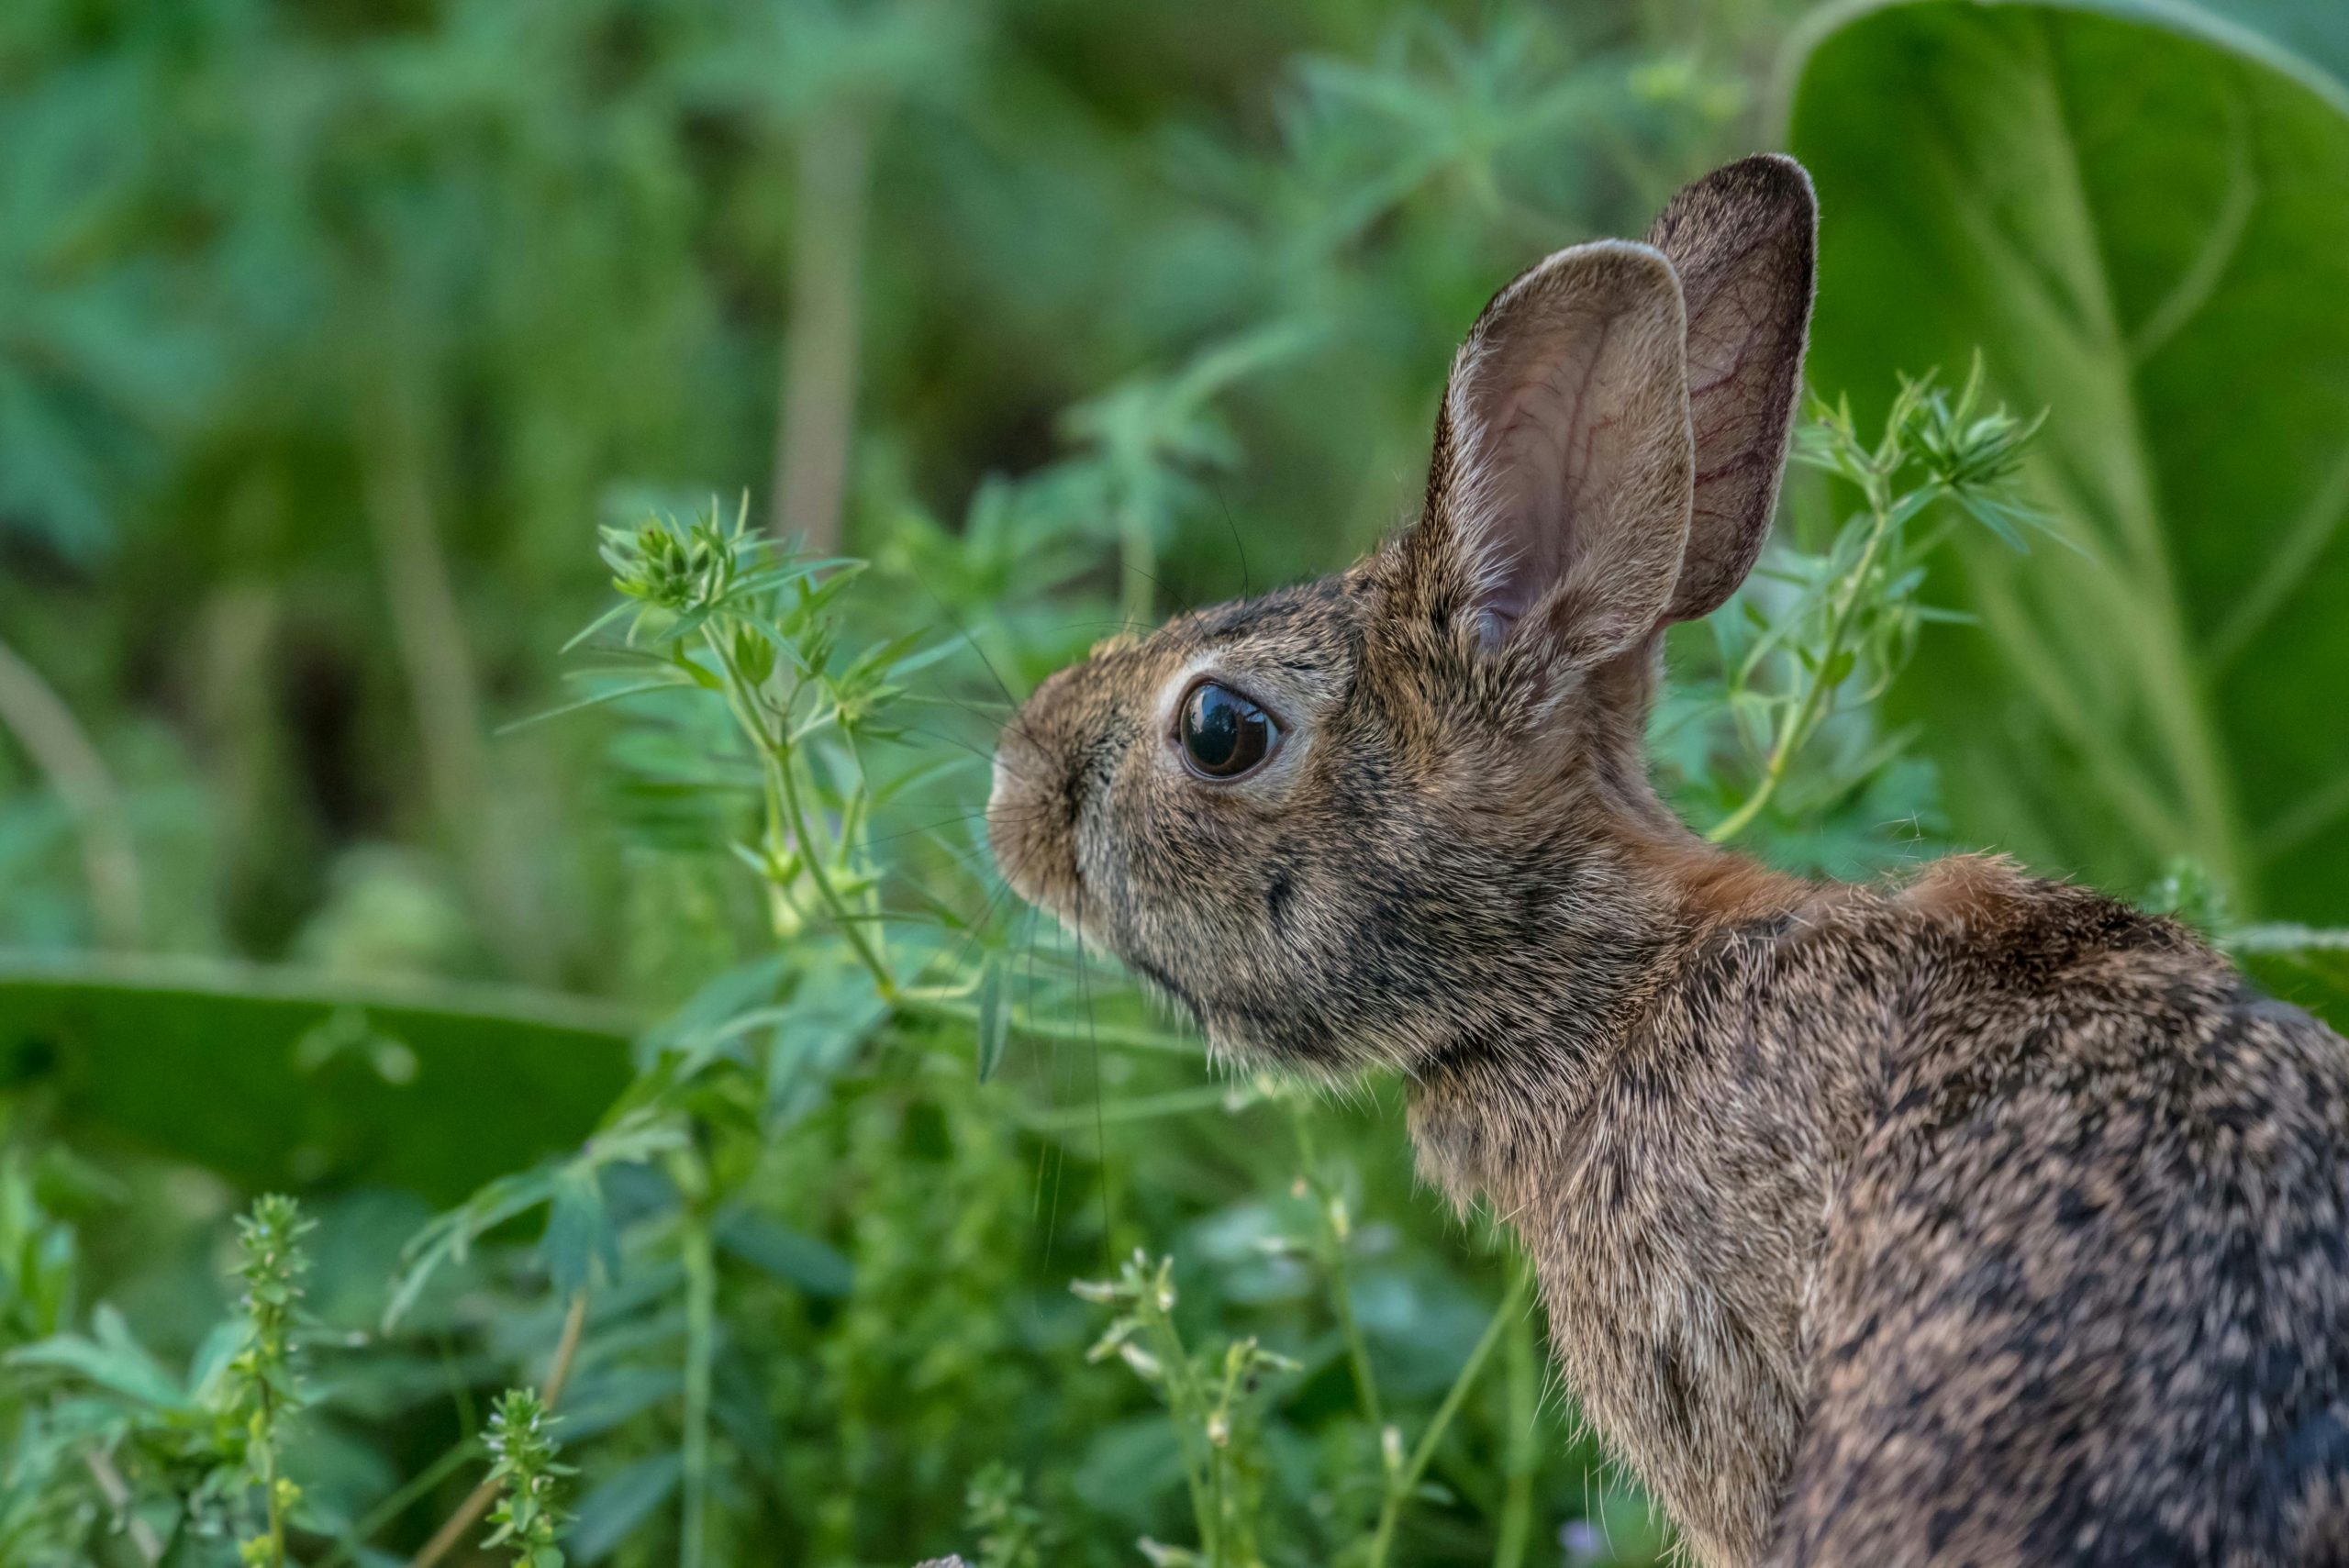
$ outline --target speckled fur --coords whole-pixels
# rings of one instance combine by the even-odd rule
[[[1809,295],[1809,191],[1791,163],[1751,159],[1684,193],[1642,247],[1564,253],[1505,291],[1471,335],[1440,421],[1426,511],[1394,544],[1340,577],[1184,617],[1048,681],[1004,735],[989,828],[1008,877],[1196,1014],[1216,1050],[1332,1077],[1379,1065],[1407,1073],[1420,1167],[1457,1204],[1486,1203],[1518,1230],[1538,1268],[1559,1366],[1590,1419],[1661,1499],[1704,1564],[2349,1564],[2349,1046],[2302,1013],[2262,997],[2183,928],[1983,857],[1944,861],[1901,888],[1815,884],[1776,875],[1697,840],[1653,794],[1641,742],[1658,667],[1658,621],[1709,612],[1752,564],[1773,498]],[[1200,673],[1247,690],[1284,723],[1274,761],[1239,784],[1202,785],[1173,753],[1173,701]],[[1564,454],[1570,482],[1631,480],[1679,501],[1609,508],[1540,490],[1539,525],[1566,535],[1520,550],[1527,475],[1492,469]],[[1686,365],[1642,368],[1659,322],[1686,332]],[[1618,296],[1595,329],[1540,291]],[[1530,407],[1556,425],[1554,442],[1507,458]],[[1677,385],[1690,412],[1678,435],[1651,395]],[[1640,528],[1678,540],[1661,583]],[[1494,365],[1498,404],[1461,389]]]

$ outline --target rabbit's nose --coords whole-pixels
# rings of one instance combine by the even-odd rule
[[[1075,859],[1063,767],[1057,765],[1030,730],[1036,716],[1024,710],[1002,732],[994,759],[991,792],[986,815],[988,839],[998,865],[1013,889],[1030,902],[1052,905],[1073,879]]]

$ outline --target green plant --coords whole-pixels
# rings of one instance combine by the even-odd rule
[[[2337,6],[2280,3],[2118,6],[2056,0],[1998,7],[1932,3],[1829,6],[1797,40],[1787,78],[1787,140],[1820,184],[1829,284],[1814,343],[1813,378],[1866,394],[1899,364],[1946,363],[1978,343],[1998,396],[2052,411],[2023,477],[2031,495],[2063,516],[2075,549],[2023,563],[1981,539],[1957,540],[1946,602],[1980,618],[1983,635],[1937,640],[1893,702],[1897,718],[1928,723],[1922,745],[1945,772],[1957,831],[2113,887],[2142,886],[2180,854],[2210,867],[2257,917],[2317,923],[2336,919],[2349,863],[2349,743],[2321,672],[2344,662],[2342,430],[2349,328],[2316,302],[2338,288],[2349,231],[2349,17]]]
[[[2024,548],[2024,529],[2043,528],[2043,519],[2019,499],[2013,485],[2023,455],[2045,416],[2023,420],[2001,407],[1983,408],[1983,368],[1978,354],[1965,384],[1954,395],[1932,375],[1902,382],[1876,442],[1861,439],[1847,399],[1815,406],[1798,429],[1794,456],[1858,490],[1863,508],[1835,528],[1825,549],[1816,554],[1783,547],[1769,556],[1733,606],[1711,619],[1723,674],[1716,700],[1736,730],[1749,769],[1715,781],[1742,797],[1707,830],[1715,842],[1736,839],[1776,801],[1791,776],[1798,777],[1797,820],[1814,818],[1835,799],[1854,795],[1898,758],[1905,735],[1813,755],[1809,749],[1840,707],[1865,708],[1883,697],[1912,656],[1924,624],[1964,619],[1921,602],[1925,559],[1949,533],[1951,510],[1972,518],[2014,550]]]
[[[1119,1359],[1140,1378],[1161,1392],[1176,1431],[1199,1544],[1196,1551],[1143,1539],[1141,1549],[1160,1567],[1261,1568],[1264,1457],[1261,1449],[1264,1404],[1270,1376],[1297,1371],[1297,1363],[1265,1349],[1253,1338],[1230,1340],[1217,1350],[1194,1351],[1186,1345],[1173,1316],[1176,1299],[1171,1257],[1154,1262],[1138,1251],[1111,1281],[1076,1282],[1072,1288],[1084,1299],[1118,1308],[1118,1314],[1087,1353],[1087,1360]]]
[[[1019,1472],[1008,1464],[996,1462],[982,1467],[972,1477],[966,1496],[966,1526],[978,1540],[978,1568],[1043,1568],[1057,1535],[1042,1512],[1025,1499],[1025,1488]]]
[[[26,1413],[25,1444],[10,1465],[13,1487],[39,1473],[53,1490],[46,1507],[19,1493],[33,1519],[43,1519],[49,1509],[70,1508],[87,1529],[102,1519],[128,1537],[140,1558],[152,1564],[172,1546],[196,1561],[210,1561],[216,1545],[233,1542],[232,1558],[254,1568],[284,1568],[290,1528],[306,1513],[304,1489],[284,1472],[289,1436],[310,1401],[300,1371],[297,1318],[309,1262],[303,1241],[314,1226],[293,1198],[270,1195],[238,1219],[235,1275],[244,1285],[237,1313],[213,1328],[184,1380],[175,1377],[136,1339],[119,1313],[101,1306],[87,1338],[62,1328],[10,1351],[7,1363],[54,1390],[52,1397]]]
[[[412,1236],[379,1314],[384,1336],[411,1334],[448,1281],[531,1214],[545,1218],[525,1276],[562,1320],[540,1394],[504,1396],[487,1435],[494,1477],[448,1517],[422,1560],[452,1547],[493,1502],[494,1539],[537,1562],[557,1560],[545,1426],[559,1397],[622,1408],[639,1456],[616,1469],[592,1462],[575,1533],[600,1555],[670,1504],[678,1562],[729,1561],[740,1524],[718,1506],[754,1459],[720,1400],[719,1367],[762,1277],[803,1301],[839,1301],[819,1389],[798,1394],[847,1476],[879,1481],[894,1430],[923,1429],[904,1406],[946,1387],[1018,1396],[1003,1377],[998,1237],[1019,1225],[1030,1162],[1006,1134],[1011,1044],[1082,1043],[1138,1087],[1027,1121],[1046,1142],[1203,1110],[1285,1116],[1295,1141],[1287,1170],[1301,1240],[1268,1229],[1253,1265],[1228,1256],[1207,1274],[1305,1262],[1319,1313],[1194,1344],[1176,1323],[1173,1262],[1136,1253],[1115,1278],[1078,1291],[1118,1310],[1092,1354],[1121,1359],[1162,1401],[1190,1540],[1153,1524],[1136,1531],[1156,1561],[1252,1568],[1314,1539],[1333,1561],[1385,1568],[1460,1505],[1462,1427],[1499,1432],[1501,1489],[1486,1496],[1507,1559],[1523,1560],[1535,1519],[1537,1367],[1521,1267],[1399,1398],[1362,1289],[1397,1282],[1365,1250],[1359,1172],[1320,1146],[1328,1113],[1267,1084],[1194,1087],[1191,1044],[1143,1023],[1132,990],[1080,952],[1051,958],[993,928],[990,886],[915,791],[974,784],[976,771],[928,727],[936,692],[984,678],[973,642],[867,632],[859,562],[802,558],[752,528],[740,508],[606,531],[602,549],[621,601],[588,630],[578,707],[618,706],[627,738],[691,723],[693,756],[638,756],[710,804],[703,821],[757,889],[766,955],[726,972],[640,1046],[635,1076],[576,1150],[492,1181]],[[1767,717],[1742,817],[1796,825],[1868,777],[1814,743],[1831,723],[1864,723],[1925,617],[1917,590],[1936,529],[1910,530],[1942,499],[2011,527],[2001,484],[2030,428],[1978,406],[1978,376],[1954,396],[1916,383],[1882,441],[1868,447],[1832,412],[1805,433],[1805,454],[1859,487],[1864,504],[1822,557],[1775,556],[1766,580],[1786,592],[1738,621],[1709,712]],[[297,1219],[271,1202],[246,1227],[254,1335],[234,1409],[258,1440],[237,1451],[271,1503],[247,1552],[280,1563],[305,1494],[279,1468]],[[939,1473],[935,1485],[963,1493],[984,1554],[1013,1564],[1038,1557],[1044,1512],[1002,1475]],[[813,1195],[845,1180],[863,1206],[847,1223],[860,1263],[776,1219],[773,1195]],[[821,1554],[846,1562],[870,1527],[851,1485],[801,1525]],[[909,1129],[927,1117],[960,1163],[952,1207],[905,1166]],[[1304,1429],[1287,1411],[1317,1366],[1339,1367],[1352,1397]],[[1124,1222],[1105,1178],[1087,1246],[1106,1247]],[[384,1525],[381,1511],[340,1529],[339,1562]],[[908,1319],[905,1302],[956,1282],[936,1318]],[[476,1450],[462,1440],[422,1471],[429,1485]],[[908,1063],[954,1063],[953,1088]]]
[[[555,1540],[569,1517],[559,1502],[562,1479],[574,1472],[559,1462],[559,1446],[550,1430],[558,1421],[536,1392],[513,1388],[498,1397],[484,1441],[494,1462],[490,1477],[499,1495],[488,1518],[495,1529],[483,1543],[485,1549],[508,1548],[517,1568],[562,1568],[565,1559]]]
[[[299,1243],[313,1226],[292,1198],[273,1194],[257,1200],[250,1213],[239,1221],[239,1261],[236,1272],[245,1284],[246,1343],[229,1361],[229,1416],[243,1418],[244,1464],[262,1497],[266,1530],[241,1542],[240,1556],[257,1568],[282,1568],[286,1559],[286,1518],[301,1500],[300,1488],[281,1473],[287,1427],[306,1403],[295,1364],[292,1328],[308,1263]]]
[[[285,1560],[328,1568],[477,1545],[489,1401],[526,1386],[563,1420],[571,1562],[889,1568],[937,1551],[1114,1568],[1141,1538],[1226,1558],[1524,1568],[1562,1528],[1575,1564],[1647,1562],[1666,1546],[1544,1390],[1539,1332],[1486,1245],[1423,1202],[1396,1134],[1391,1087],[1308,1107],[1261,1080],[1217,1082],[1119,976],[1005,900],[974,820],[1004,705],[1120,625],[1346,560],[1408,508],[1442,358],[1495,281],[1549,248],[1630,227],[1723,150],[1767,142],[1753,73],[1801,0],[1502,4],[1473,27],[1349,5],[649,7],[626,0],[257,6],[236,0],[32,1],[0,11],[0,617],[16,666],[0,734],[0,1566],[225,1564],[273,1529],[229,1361],[252,1324],[219,1296],[237,1210],[256,1192],[297,1190],[318,1220],[286,1350],[315,1357],[292,1441],[272,1417]],[[1814,380],[1853,395],[1809,440],[1849,470],[1791,482],[1779,549],[1736,606],[1677,635],[1656,749],[1684,812],[1789,867],[1865,875],[1958,838],[2136,886],[2218,821],[2251,860],[2161,891],[2295,1000],[2349,995],[2328,867],[2331,405],[2339,24],[2323,6],[2244,0],[2242,30],[1928,2],[1839,8],[1808,36],[1793,123],[1828,213]],[[1998,401],[2053,410],[2020,479],[2115,576],[2076,592],[2081,550],[2013,551],[1951,504],[1895,518],[1919,490],[1982,477],[1944,450]],[[1135,1249],[1174,1257],[1200,1404],[1178,1424],[1161,1382],[1080,1368],[1099,1319],[1067,1291]],[[619,606],[570,674],[592,712],[488,738],[559,687],[557,650],[619,578]],[[1191,1486],[1234,1346],[1254,1340],[1257,1387],[1234,1385],[1212,1540]],[[1981,386],[1902,394],[1894,369],[1959,362],[1985,345]],[[1898,399],[1907,466],[1870,491],[1877,416]],[[773,477],[750,507],[691,514],[710,476]],[[618,525],[597,572],[582,519]]]

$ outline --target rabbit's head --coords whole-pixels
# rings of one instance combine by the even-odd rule
[[[1116,640],[1042,684],[1002,735],[987,824],[996,853],[1013,887],[1107,948],[1197,1016],[1216,1046],[1324,1071],[1379,1061],[1404,1067],[1623,971],[1660,917],[1658,884],[1691,842],[1648,788],[1641,738],[1666,624],[1708,614],[1738,586],[1766,536],[1795,404],[1812,290],[1815,218],[1809,182],[1792,161],[1759,155],[1717,172],[1677,195],[1642,244],[1603,240],[1555,253],[1501,290],[1472,328],[1444,392],[1422,515],[1382,550],[1347,572],[1305,585],[1182,617],[1144,639]]]

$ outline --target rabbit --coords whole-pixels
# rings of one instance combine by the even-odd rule
[[[1455,1205],[1486,1204],[1513,1228],[1535,1267],[1557,1368],[1590,1423],[1660,1502],[1701,1564],[2349,1564],[2349,1046],[2307,1014],[2262,995],[2188,928],[1990,856],[1954,856],[1880,885],[1785,875],[1700,840],[1657,796],[1642,751],[1666,627],[1715,610],[1753,567],[1769,528],[1801,375],[1814,284],[1816,198],[1798,163],[1758,154],[1680,191],[1645,238],[1567,248],[1511,281],[1475,321],[1443,392],[1418,518],[1353,569],[1108,643],[1037,688],[1000,736],[987,828],[1007,881],[1192,1014],[1216,1053],[1328,1080],[1383,1068],[1404,1075],[1418,1167]]]

